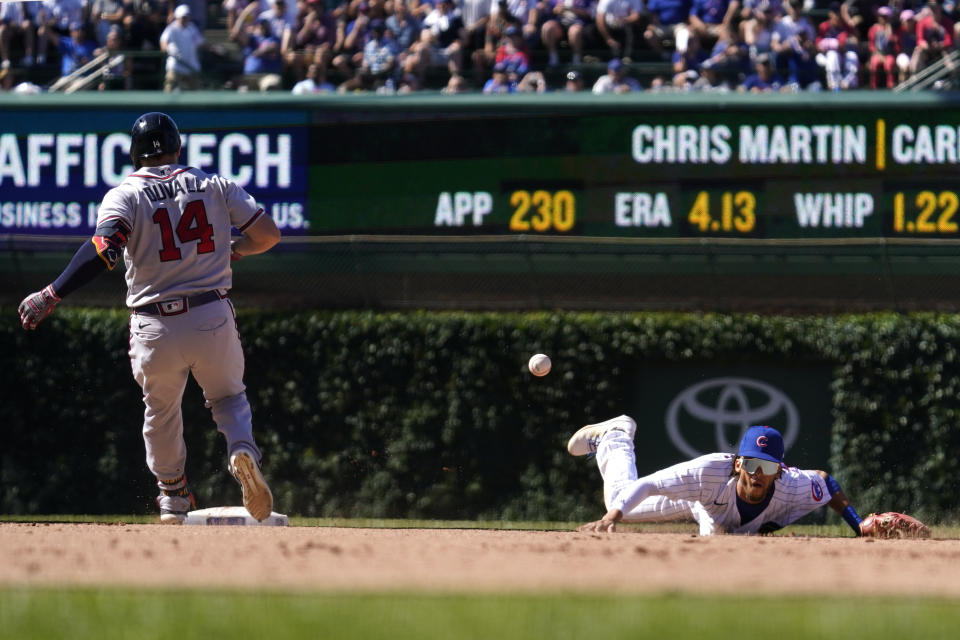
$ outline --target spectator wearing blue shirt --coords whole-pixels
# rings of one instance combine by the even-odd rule
[[[690,12],[693,0],[648,0],[646,4],[649,21],[644,33],[644,38],[648,46],[656,52],[663,52],[665,40],[675,40],[677,29],[683,26]]]
[[[406,0],[394,0],[394,13],[385,19],[386,32],[396,45],[397,51],[397,66],[408,74],[416,71],[415,58],[412,54],[412,49],[420,38],[421,24],[419,19],[410,12]]]
[[[756,60],[754,73],[746,77],[738,90],[742,92],[757,93],[762,93],[779,92],[783,86],[783,82],[779,75],[775,73],[769,54],[761,54]]]
[[[281,42],[272,32],[269,20],[258,20],[251,31],[244,31],[241,37],[241,43],[244,47],[243,52],[243,71],[246,88],[264,91],[277,88],[282,83],[283,61],[281,50]]]
[[[676,48],[682,51],[685,50],[690,36],[697,35],[705,46],[710,46],[719,37],[721,30],[733,28],[733,20],[739,10],[740,4],[739,0],[694,0],[684,28],[677,28],[676,33]]]
[[[93,52],[96,47],[96,43],[88,37],[86,26],[80,22],[75,22],[70,25],[69,32],[69,37],[63,35],[59,39],[59,50],[61,57],[61,74],[65,76],[73,73],[76,69],[90,61],[93,57]]]
[[[689,40],[687,48],[685,52],[674,51],[672,61],[674,74],[672,83],[675,88],[689,88],[700,76],[701,65],[707,60],[709,54],[700,45],[699,38],[694,37]]]
[[[354,76],[341,84],[338,88],[339,93],[356,90],[375,90],[385,85],[394,73],[396,66],[397,47],[391,38],[386,35],[386,26],[384,20],[375,17],[370,24],[370,38],[364,46],[362,63]]]
[[[771,3],[764,3],[754,14],[753,19],[742,25],[744,41],[749,48],[751,57],[755,59],[758,55],[768,54],[775,70],[780,69],[773,45],[776,23],[780,15],[779,6]]]
[[[44,3],[29,3],[36,6],[35,23],[37,27],[37,56],[36,61],[40,64],[46,64],[46,53],[48,44],[59,48],[62,37],[70,36],[70,27],[76,23],[84,24],[86,17],[86,0],[44,0]]]
[[[491,79],[486,81],[482,90],[483,94],[503,94],[516,92],[516,86],[509,78],[507,64],[503,62],[499,62],[494,65]]]
[[[802,12],[802,0],[790,0],[781,4],[784,13],[774,23],[770,46],[775,54],[775,68],[778,73],[788,76],[792,75],[789,69],[790,62],[795,57],[804,55],[804,47],[801,43],[801,33],[803,42],[814,43],[816,36],[816,28]]]
[[[806,31],[801,31],[796,34],[797,46],[790,54],[787,61],[788,75],[788,86],[794,90],[819,91],[823,90],[822,73],[821,68],[817,61],[817,50],[815,40],[807,35]]]
[[[736,30],[722,29],[707,58],[716,68],[719,75],[734,84],[738,84],[741,78],[752,72],[753,66],[750,59],[748,48]]]

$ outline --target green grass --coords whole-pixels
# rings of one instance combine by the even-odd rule
[[[757,593],[732,593],[724,596],[583,594],[561,592],[541,594],[377,593],[268,592],[188,589],[61,588],[0,586],[0,640],[153,639],[269,638],[273,640],[358,638],[363,640],[482,639],[544,639],[694,638],[701,640],[755,636],[783,639],[884,638],[955,638],[960,627],[960,599],[843,597],[829,594],[830,586],[821,597],[772,597]],[[578,523],[312,519],[295,517],[291,522],[300,526],[340,526],[390,528],[469,528],[531,530],[570,530]],[[105,516],[2,516],[0,520],[10,522],[154,522],[153,517]],[[844,525],[803,525],[787,528],[781,535],[850,536]],[[632,525],[624,528],[639,531],[695,531],[690,525]],[[957,527],[935,527],[936,537],[960,537]]]
[[[298,638],[349,638],[402,640],[445,639],[539,639],[694,638],[701,639],[758,637],[784,639],[853,638],[955,638],[960,619],[959,603],[948,600],[837,598],[772,598],[750,594],[719,597],[582,595],[476,595],[342,594],[338,595],[179,591],[136,591],[113,589],[0,589],[0,638],[33,639],[84,638],[149,640],[153,639],[268,638],[275,640]]]

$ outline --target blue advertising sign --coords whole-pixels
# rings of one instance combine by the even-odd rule
[[[128,153],[130,138],[126,132],[64,132],[61,125],[25,133],[0,132],[0,233],[30,235],[86,236],[92,234],[100,201],[107,190],[119,184],[133,169]],[[182,133],[182,163],[231,179],[252,194],[286,234],[304,234],[309,227],[306,209],[307,185],[307,151],[303,129],[270,127]]]

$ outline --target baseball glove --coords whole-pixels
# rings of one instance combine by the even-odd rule
[[[865,537],[881,538],[885,539],[894,538],[929,538],[931,534],[929,527],[918,520],[908,515],[896,512],[884,512],[867,516],[860,524],[861,535]]]

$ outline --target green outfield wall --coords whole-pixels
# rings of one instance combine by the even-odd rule
[[[960,238],[960,195],[955,176],[960,157],[958,95],[875,93],[705,96],[692,94],[451,96],[437,94],[322,96],[131,92],[109,95],[0,96],[0,299],[14,303],[22,290],[49,281],[79,242],[91,233],[99,199],[129,171],[127,126],[143,111],[163,109],[175,117],[184,135],[183,161],[233,178],[255,195],[284,231],[285,242],[275,256],[237,269],[249,296],[269,303],[332,307],[486,309],[570,308],[834,311],[848,309],[956,310],[960,291],[956,255]],[[110,292],[95,287],[82,294],[90,304],[111,304]]]
[[[643,474],[702,453],[733,448],[747,423],[776,425],[786,437],[788,464],[830,471],[840,482],[861,513],[896,509],[936,521],[956,522],[960,505],[960,432],[956,427],[960,409],[960,319],[954,314],[886,314],[790,317],[752,314],[368,312],[240,312],[239,326],[247,358],[245,382],[278,511],[294,515],[462,519],[589,520],[603,513],[600,477],[595,462],[569,456],[564,447],[572,432],[584,424],[627,413],[637,418],[637,462]],[[4,446],[0,451],[0,512],[11,514],[82,513],[152,513],[156,488],[143,460],[141,393],[129,372],[126,312],[60,307],[36,332],[21,331],[13,308],[3,307],[0,328],[0,406],[4,407]],[[183,408],[188,448],[187,473],[202,506],[240,504],[239,488],[225,469],[225,448],[195,383],[189,383]],[[525,370],[528,357],[539,351],[553,356],[551,374],[537,379]]]

